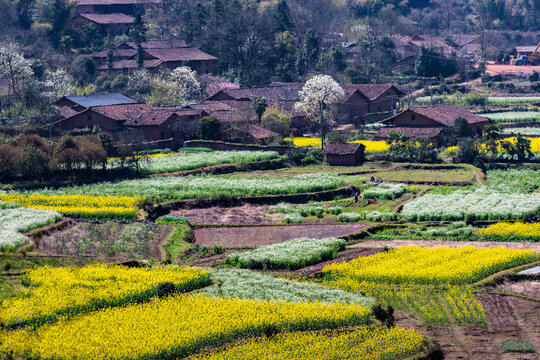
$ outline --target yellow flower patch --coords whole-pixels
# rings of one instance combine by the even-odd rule
[[[207,272],[199,268],[155,267],[150,269],[140,268],[131,268],[109,264],[100,264],[86,267],[60,268],[41,267],[29,271],[25,276],[23,282],[30,286],[24,288],[17,297],[5,300],[0,311],[0,322],[11,328],[29,325],[37,325],[56,320],[62,316],[72,316],[82,312],[86,312],[105,307],[118,306],[143,301],[155,295],[157,285],[166,282],[172,282],[179,291],[189,291],[211,284],[210,278]]]
[[[514,239],[536,240],[540,239],[540,222],[528,223],[518,222],[513,223],[507,222],[500,222],[478,230],[478,234],[490,237],[495,237],[503,239],[508,238],[509,240]]]
[[[235,339],[263,335],[268,328],[277,331],[295,331],[329,329],[345,326],[365,325],[369,322],[370,308],[362,305],[335,303],[293,303],[278,301],[261,301],[218,298],[214,299],[198,295],[176,295],[163,300],[158,300],[142,305],[132,305],[120,308],[104,309],[67,320],[63,320],[43,326],[34,331],[30,330],[6,331],[0,334],[0,355],[13,351],[15,356],[45,359],[145,359],[180,358],[193,353],[207,346],[220,346]]]
[[[375,328],[364,327],[352,331],[340,332],[281,334],[271,339],[263,338],[232,347],[220,352],[194,358],[202,360],[250,360],[254,359],[299,360],[309,359],[326,360],[346,359],[367,360],[400,359],[416,354],[423,349],[423,338],[420,332],[414,328],[408,329],[379,327]]]

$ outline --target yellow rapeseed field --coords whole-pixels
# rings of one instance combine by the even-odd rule
[[[0,201],[10,203],[16,203],[23,207],[30,208],[56,211],[68,215],[78,214],[82,217],[95,220],[108,219],[128,220],[133,218],[137,211],[137,204],[143,197],[117,196],[98,196],[76,195],[45,195],[30,193],[7,193],[5,194],[0,194]]]
[[[513,250],[500,248],[480,249],[473,247],[462,247],[458,248],[442,247],[427,248],[411,245],[402,248],[365,257],[361,257],[347,262],[335,263],[324,267],[322,272],[331,278],[347,277],[360,281],[370,281],[388,283],[450,284],[464,284],[473,282],[499,271],[534,261],[540,257],[529,250]]]
[[[311,332],[304,333],[281,334],[272,338],[263,338],[232,347],[225,350],[207,355],[192,358],[202,360],[250,360],[254,359],[265,360],[303,360],[307,359],[326,360],[344,359],[367,360],[400,359],[416,354],[423,349],[423,338],[420,332],[413,328],[409,329],[378,327],[374,328],[363,327],[352,331],[315,333]]]
[[[491,237],[514,239],[540,239],[540,222],[528,223],[518,222],[513,223],[507,222],[500,222],[478,230],[478,234],[486,236]]]
[[[169,156],[177,154],[173,152],[169,153],[161,153],[142,155],[136,155],[133,157],[138,158],[143,158],[141,157],[152,158],[164,157]],[[118,161],[122,160],[121,158],[117,157],[113,157],[106,159],[109,161]],[[132,157],[128,157],[127,159],[131,158]]]
[[[37,325],[56,320],[62,315],[72,316],[82,312],[88,312],[102,307],[119,306],[130,303],[143,301],[155,295],[156,287],[159,283],[172,282],[179,291],[189,291],[211,284],[209,274],[200,268],[180,268],[176,266],[167,267],[141,268],[132,268],[111,264],[100,264],[85,267],[59,268],[41,267],[28,271],[23,280],[29,286],[24,288],[17,297],[5,300],[0,309],[0,322],[9,327],[17,327],[29,325]]]
[[[388,150],[390,146],[386,141],[357,140],[353,141],[350,143],[362,143],[366,148],[365,153],[372,153],[383,152]],[[314,138],[296,137],[294,138],[285,138],[285,140],[292,141],[295,146],[302,147],[306,147],[321,148],[321,138]]]
[[[411,284],[389,284],[356,280],[351,278],[344,277],[324,282],[325,285],[339,288],[352,293],[360,293],[375,299],[382,304],[404,310],[416,316],[421,320],[434,325],[449,325],[453,323],[460,325],[478,325],[486,322],[485,314],[482,304],[475,299],[470,289],[462,286],[448,285],[433,285]]]
[[[171,359],[189,355],[207,346],[219,346],[238,338],[260,336],[268,329],[275,331],[296,331],[330,329],[345,326],[368,325],[371,309],[362,305],[337,303],[293,303],[281,301],[263,301],[220,298],[210,298],[199,295],[188,295],[178,294],[163,300],[158,300],[142,305],[131,305],[119,308],[106,309],[45,325],[34,331],[27,329],[0,332],[0,355],[13,351],[15,356],[45,359],[82,359],[86,360],[103,359]]]

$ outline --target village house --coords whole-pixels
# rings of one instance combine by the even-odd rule
[[[76,7],[76,12],[79,14],[101,14],[122,13],[128,15],[135,16],[138,14],[144,14],[148,9],[157,7],[161,4],[161,0],[78,0]]]
[[[337,106],[337,119],[339,123],[351,123],[360,124],[367,121],[372,122],[382,119],[394,114],[399,98],[403,93],[391,84],[347,84],[342,86],[345,92],[345,97]],[[277,83],[272,83],[267,87],[260,87],[241,89],[223,89],[205,100],[209,102],[213,101],[238,102],[251,102],[258,97],[265,97],[270,106],[276,104],[281,108],[290,112],[293,117],[293,127],[300,128],[306,125],[306,115],[294,110],[294,105],[300,100],[299,91],[303,88],[303,83]],[[369,121],[366,115],[371,114]]]
[[[122,105],[110,105],[90,107],[82,111],[53,123],[54,132],[59,135],[66,132],[81,134],[87,133],[95,129],[111,132],[116,139],[130,143],[153,142],[166,140],[177,146],[182,144],[187,138],[194,138],[198,120],[203,116],[209,115],[197,109],[171,108],[156,108],[146,104],[124,104]]]
[[[329,143],[326,147],[322,152],[325,156],[327,163],[332,166],[353,166],[360,165],[364,162],[365,158],[365,146],[360,143]]]
[[[77,96],[63,96],[54,103],[59,109],[60,116],[63,118],[69,117],[87,109],[91,107],[127,104],[135,104],[136,101],[119,93],[106,93],[104,94],[96,94]]]
[[[400,132],[410,138],[425,136],[429,137],[435,146],[439,146],[445,143],[446,141],[454,132],[453,126],[456,119],[460,117],[465,119],[469,125],[470,133],[474,136],[481,136],[484,127],[493,121],[485,117],[482,117],[455,106],[447,104],[443,105],[424,107],[416,107],[410,108],[394,116],[379,122],[388,126],[380,129],[376,136],[376,140],[385,140],[390,133]]]
[[[153,40],[140,43],[143,53],[143,67],[152,73],[155,73],[162,69],[172,69],[186,65],[201,74],[208,73],[214,73],[217,68],[217,58],[197,48],[187,47],[185,41],[175,40]],[[118,71],[139,69],[139,65],[137,61],[137,44],[133,42],[125,42],[113,50],[111,63],[107,64],[108,51],[104,51],[93,53],[89,55],[95,62],[98,70],[103,71],[114,70]]]
[[[88,14],[77,14],[67,20],[66,19],[65,27],[81,30],[85,27],[84,26],[91,23],[95,24],[99,32],[104,35],[118,36],[119,35],[127,34],[131,26],[135,19],[134,17],[121,13],[99,14]]]

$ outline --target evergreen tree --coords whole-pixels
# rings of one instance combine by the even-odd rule
[[[141,43],[146,41],[146,35],[147,29],[140,14],[138,14],[135,19],[130,29],[129,34],[132,40],[138,45]]]
[[[275,16],[278,26],[278,31],[291,31],[294,27],[292,20],[292,16],[291,11],[288,4],[286,0],[280,0],[277,5],[275,11]]]
[[[143,68],[144,64],[144,52],[142,46],[139,44],[137,47],[137,65],[139,69]]]

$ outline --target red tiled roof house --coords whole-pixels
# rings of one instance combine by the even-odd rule
[[[332,166],[354,166],[359,165],[363,163],[365,159],[365,146],[360,143],[329,143],[326,147],[322,152],[325,155],[327,163]]]

